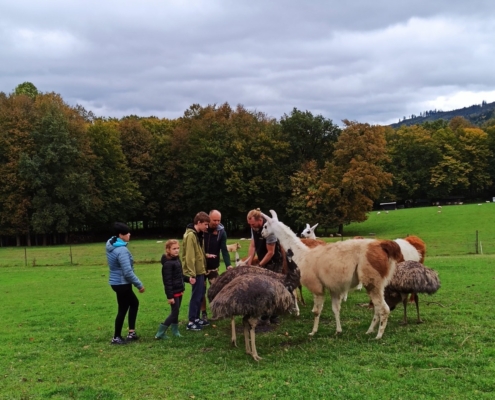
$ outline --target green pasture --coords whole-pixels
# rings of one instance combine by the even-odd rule
[[[351,292],[341,311],[343,333],[337,337],[329,297],[325,304],[318,333],[313,337],[308,336],[312,326],[312,299],[308,291],[303,292],[307,305],[301,307],[301,317],[283,316],[280,326],[261,328],[257,334],[257,348],[262,360],[258,363],[244,353],[242,333],[238,332],[239,349],[230,347],[230,321],[220,321],[200,332],[186,332],[185,327],[189,294],[188,287],[181,310],[181,330],[183,338],[157,342],[153,339],[157,326],[168,314],[161,281],[159,260],[164,245],[156,240],[134,240],[129,245],[137,261],[136,272],[146,287],[146,292],[138,295],[141,302],[137,327],[142,340],[125,346],[110,346],[116,307],[115,295],[107,284],[108,275],[102,244],[27,248],[27,254],[35,253],[36,263],[29,258],[25,267],[24,249],[0,248],[0,293],[2,298],[0,340],[0,399],[274,399],[363,399],[464,399],[493,398],[495,394],[495,358],[493,310],[493,297],[495,282],[495,250],[489,253],[489,237],[495,237],[490,219],[495,205],[486,203],[481,206],[474,205],[443,207],[440,214],[433,208],[397,210],[379,214],[372,213],[366,223],[345,226],[346,234],[392,238],[415,234],[424,239],[428,247],[426,264],[439,272],[443,287],[434,295],[419,297],[423,324],[416,325],[414,307],[408,307],[409,325],[401,326],[402,306],[392,312],[383,338],[378,341],[365,333],[372,319],[371,311],[360,305],[367,302],[366,293]],[[469,254],[475,251],[461,251],[451,242],[461,234],[477,231],[485,254]],[[248,242],[242,241],[241,255],[246,254]],[[73,264],[66,255],[72,250]]]

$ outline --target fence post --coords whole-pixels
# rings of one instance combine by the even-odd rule
[[[25,266],[27,266],[27,249],[25,246]]]
[[[476,248],[475,249],[477,255],[478,253],[479,244],[478,239],[479,241],[478,234],[478,230],[476,230],[476,239],[475,246]]]
[[[70,244],[69,246],[70,250],[70,262],[72,266],[73,264],[72,253],[72,249]]]

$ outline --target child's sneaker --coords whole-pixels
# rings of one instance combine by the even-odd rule
[[[111,344],[114,345],[124,345],[128,343],[121,337],[115,337],[111,340]]]
[[[139,338],[135,332],[133,331],[134,332],[129,332],[126,339],[128,340],[126,341],[135,341],[139,339]]]
[[[196,321],[195,319],[195,324],[197,324],[201,326],[201,327],[205,327],[210,325],[210,323],[206,320],[201,319],[197,319]]]
[[[187,330],[197,331],[201,331],[203,327],[196,322],[200,320],[196,320],[193,324],[193,322],[189,322],[186,327]]]

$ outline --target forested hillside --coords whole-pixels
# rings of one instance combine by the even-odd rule
[[[397,123],[389,125],[395,129],[402,126],[408,126],[422,124],[426,122],[431,122],[439,120],[443,120],[448,121],[456,117],[462,117],[475,125],[479,126],[495,117],[495,102],[490,103],[482,102],[482,105],[474,105],[450,111],[441,111],[433,110],[422,112],[419,116],[413,115],[408,118],[404,118]]]
[[[142,232],[181,233],[197,212],[219,209],[229,232],[244,230],[246,213],[253,208],[277,211],[281,219],[297,229],[310,222],[342,232],[347,223],[365,221],[367,212],[382,201],[394,201],[403,205],[427,204],[454,196],[467,202],[491,198],[495,192],[495,119],[478,127],[459,117],[395,129],[344,120],[343,129],[322,116],[294,109],[279,120],[267,117],[264,113],[228,105],[192,105],[177,119],[129,116],[120,119],[95,117],[91,111],[79,106],[69,106],[57,93],[38,93],[33,84],[22,84],[11,94],[0,93],[0,245],[30,245],[92,240],[99,231],[107,234],[109,226],[116,220],[126,221]]]

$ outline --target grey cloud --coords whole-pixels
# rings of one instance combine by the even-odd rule
[[[390,0],[337,2],[320,0],[303,3],[295,0],[253,1],[119,1],[38,2],[23,0],[13,3],[0,0],[0,9],[5,10],[0,16],[0,59],[9,61],[0,64],[0,91],[9,92],[22,81],[32,81],[41,91],[58,91],[69,104],[79,103],[99,115],[120,117],[131,113],[173,118],[180,116],[192,103],[207,104],[228,102],[233,106],[239,103],[278,118],[295,107],[323,115],[337,122],[345,118],[374,123],[389,123],[412,113],[418,113],[439,96],[452,96],[461,91],[492,92],[495,100],[495,79],[493,75],[495,19],[492,1],[435,1],[395,2]]]

